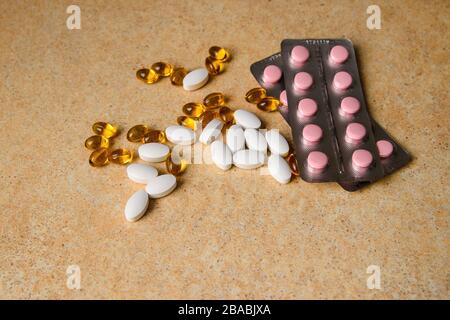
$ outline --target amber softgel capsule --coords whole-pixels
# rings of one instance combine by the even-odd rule
[[[187,116],[190,117],[194,118],[198,118],[205,112],[205,108],[203,104],[199,103],[186,103],[182,108],[183,113]]]
[[[219,92],[214,92],[209,94],[204,98],[203,103],[204,105],[207,109],[211,109],[216,108],[222,106],[225,104],[225,97],[223,93]]]
[[[273,97],[267,97],[263,99],[258,103],[257,104],[257,108],[263,111],[267,112],[271,112],[276,111],[281,104],[281,102],[277,99]]]
[[[224,69],[224,63],[218,60],[216,60],[210,57],[207,57],[205,60],[205,66],[208,71],[209,74],[212,75],[217,75],[223,71]]]
[[[297,164],[297,161],[295,155],[296,154],[290,153],[287,157],[286,159],[293,175],[298,176],[299,176],[299,172]]]
[[[158,130],[150,130],[144,135],[143,142],[146,143],[161,143],[163,144],[167,142],[167,140],[164,131]]]
[[[193,118],[186,116],[179,116],[177,119],[177,123],[180,125],[187,127],[193,130],[196,130],[196,123],[197,123]]]
[[[156,62],[151,66],[151,70],[154,70],[158,76],[162,77],[166,77],[171,76],[174,70],[172,65],[168,63],[164,62]]]
[[[130,163],[133,159],[133,153],[131,150],[124,148],[119,148],[110,152],[108,156],[109,160],[110,161],[117,164],[121,164],[121,165]]]
[[[219,115],[220,117],[225,123],[232,122],[234,121],[233,110],[232,111],[229,107],[223,106],[219,109]]]
[[[150,129],[147,125],[139,124],[141,125],[136,125],[129,129],[127,133],[127,137],[128,141],[133,142],[143,142],[146,134]]]
[[[169,156],[166,160],[165,165],[166,163],[166,166],[167,172],[175,176],[181,175],[186,169],[187,167],[187,160],[183,159],[181,159],[173,160],[171,156]]]
[[[152,84],[158,81],[159,80],[159,76],[156,72],[156,71],[152,69],[142,68],[137,71],[136,74],[137,79],[138,79],[148,84]]]
[[[106,148],[101,148],[92,152],[89,158],[89,164],[94,167],[99,167],[107,165],[109,162],[108,153],[108,149]]]
[[[175,68],[173,72],[171,76],[170,75],[170,80],[173,85],[179,86],[183,85],[183,81],[184,77],[188,74],[188,70],[184,68]]]
[[[218,113],[214,111],[210,110],[208,110],[204,112],[201,117],[201,122],[202,128],[205,128],[210,121],[218,117]]]
[[[116,135],[118,131],[117,127],[109,123],[105,122],[97,122],[93,124],[92,129],[95,134],[104,136],[106,138],[110,138]]]
[[[266,89],[262,88],[253,88],[246,93],[245,98],[246,101],[253,104],[257,104],[267,96]]]
[[[85,140],[85,147],[90,150],[96,150],[102,148],[108,148],[109,146],[109,139],[104,137],[104,136],[99,135],[95,135],[90,137]]]
[[[219,46],[212,46],[209,50],[209,54],[211,58],[222,62],[226,62],[230,60],[231,56],[229,52],[226,49]]]

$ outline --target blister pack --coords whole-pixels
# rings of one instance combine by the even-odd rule
[[[287,99],[283,81],[284,68],[281,58],[281,53],[276,53],[251,65],[251,72],[260,85],[266,89],[268,95],[279,98],[284,106],[278,109],[287,122],[290,123],[287,112]],[[377,155],[379,156],[382,167],[383,176],[389,174],[405,165],[410,161],[410,157],[407,152],[386,133],[381,126],[374,121],[367,113],[369,121],[369,128],[365,130],[372,134],[376,144]],[[353,180],[347,181],[341,177],[335,178],[343,188],[348,191],[355,191],[370,183],[370,181]],[[302,117],[306,112],[307,115],[313,112],[315,108],[301,108],[297,107],[295,111]],[[340,116],[348,120],[353,119],[347,114],[341,112]],[[352,113],[352,108],[344,104],[344,109],[348,112]],[[339,61],[339,54],[334,54],[333,59]],[[301,51],[294,59],[301,60]],[[350,129],[350,136],[354,138]],[[338,147],[337,139],[335,142]],[[338,148],[338,155],[340,152]]]
[[[289,105],[298,107],[289,109],[289,116],[297,158],[300,167],[305,168],[307,173],[302,176],[315,181],[327,181],[336,176],[338,181],[349,182],[372,182],[381,178],[384,174],[373,133],[371,129],[371,122],[366,105],[357,67],[355,54],[351,42],[347,40],[284,40],[281,45],[282,49],[281,53],[284,69],[284,79]],[[304,109],[313,110],[305,115]],[[315,143],[313,148],[309,147],[311,142]],[[314,131],[308,129],[313,127]]]

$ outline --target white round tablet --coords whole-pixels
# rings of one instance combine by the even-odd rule
[[[191,91],[196,90],[202,87],[207,83],[209,78],[209,74],[206,68],[199,68],[194,70],[193,70],[186,75],[183,79],[183,88],[188,91]]]
[[[244,131],[245,141],[248,148],[249,149],[259,151],[264,153],[264,155],[267,151],[267,144],[266,140],[264,136],[259,130],[255,129],[247,129]]]
[[[167,139],[171,142],[175,144],[182,145],[191,145],[195,142],[196,138],[195,133],[192,129],[179,125],[175,125],[167,127],[165,131]]]
[[[125,207],[125,217],[128,221],[133,222],[138,220],[144,215],[147,210],[149,202],[149,197],[145,190],[139,190],[132,195],[128,200]]]
[[[227,170],[231,168],[233,161],[233,156],[230,150],[226,144],[221,141],[217,140],[211,143],[211,156],[212,160],[216,166],[223,170]]]
[[[171,174],[165,174],[154,178],[150,180],[145,188],[145,190],[151,198],[160,198],[165,196],[171,193],[175,188],[177,184],[175,176]]]
[[[289,145],[286,139],[280,134],[278,130],[274,129],[270,130],[269,130],[265,133],[265,137],[269,148],[272,154],[277,154],[282,156],[282,157],[286,156],[289,152]]]
[[[133,181],[138,183],[147,184],[149,180],[157,176],[158,175],[158,171],[153,167],[149,165],[142,164],[136,163],[134,163],[127,166],[127,174],[129,178]]]
[[[261,127],[261,122],[259,118],[253,113],[242,109],[239,109],[234,112],[234,116],[236,123],[245,129],[246,129],[250,128],[257,129]]]
[[[209,144],[215,140],[220,136],[224,123],[219,119],[212,119],[206,126],[203,130],[199,138],[199,141],[204,144]]]
[[[227,130],[226,137],[226,143],[232,153],[234,153],[245,148],[245,140],[244,131],[241,126],[237,125],[233,125]]]
[[[289,166],[285,159],[280,156],[276,154],[272,154],[268,159],[268,168],[270,173],[275,180],[282,184],[286,184],[290,182],[291,178],[291,171]]]
[[[168,156],[170,152],[170,150],[168,146],[164,144],[158,143],[149,143],[141,145],[138,149],[138,153],[140,158],[145,161],[152,162],[160,162],[165,161]]]
[[[244,169],[254,169],[259,167],[263,165],[265,161],[265,154],[261,152],[254,150],[241,150],[234,153],[233,158],[233,164],[239,168]]]

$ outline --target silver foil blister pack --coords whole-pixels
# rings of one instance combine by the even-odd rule
[[[383,128],[366,113],[368,118],[364,119],[368,126],[366,129],[368,135],[371,134],[375,142],[386,141],[392,145],[392,153],[387,157],[381,157],[380,161],[382,169],[382,176],[372,176],[370,180],[360,179],[347,179],[342,176],[338,176],[335,180],[330,179],[329,181],[337,181],[346,191],[355,191],[385,175],[389,174],[405,165],[410,161],[410,157],[408,153],[385,132]],[[284,89],[283,77],[285,72],[280,52],[256,62],[251,65],[251,72],[260,85],[267,90],[268,95],[279,98]],[[264,81],[264,72],[265,68],[272,65],[278,66],[283,72],[283,76],[275,83],[268,83]],[[288,106],[283,106],[278,109],[287,122],[290,123],[286,110]],[[319,44],[324,42],[328,44],[328,50],[330,50],[330,40],[309,40],[307,41]],[[356,74],[357,72],[356,57],[352,46],[352,59],[355,59]],[[346,114],[343,120],[353,120],[357,118],[351,117]],[[335,141],[337,148],[337,154],[340,154],[337,138]],[[332,125],[327,128],[336,132],[332,121]],[[346,42],[351,45],[347,40],[331,40],[334,41],[341,41]],[[315,182],[319,180],[304,179],[308,181]],[[327,76],[322,69],[322,77]],[[300,167],[301,172],[308,168]],[[337,116],[342,117],[342,114],[337,113]],[[359,73],[356,80],[359,82]],[[321,49],[326,51],[326,47]],[[331,72],[328,76],[332,76]],[[339,108],[335,111],[339,112]],[[333,115],[331,119],[333,122]]]
[[[317,103],[318,107],[315,114],[307,119],[298,116],[299,112],[294,108],[290,108],[288,113],[293,135],[294,145],[299,166],[306,169],[307,174],[301,175],[311,181],[328,181],[337,176],[337,180],[350,183],[357,182],[372,182],[382,178],[384,174],[371,126],[371,122],[366,105],[356,61],[356,57],[351,42],[347,40],[289,40],[282,41],[282,57],[284,69],[284,78],[288,101],[288,105],[299,106],[305,101],[311,99]],[[328,131],[317,143],[317,147],[314,151],[324,152],[328,158],[328,164],[321,175],[317,175],[311,169],[310,154],[312,150],[306,147],[304,131],[305,124],[319,124],[323,132]],[[351,116],[343,116],[340,112],[342,100],[346,98],[353,98],[359,102],[359,110]],[[339,63],[332,63],[329,52],[336,47],[341,48],[347,52],[347,58]],[[358,127],[350,132],[365,131],[365,135],[359,140],[349,140],[348,127]],[[296,63],[293,58],[296,52]]]

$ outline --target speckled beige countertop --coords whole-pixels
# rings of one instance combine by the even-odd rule
[[[449,298],[449,95],[449,1],[375,1],[381,6],[382,30],[366,29],[366,7],[374,1],[166,1],[76,1],[81,9],[81,30],[66,29],[67,7],[72,1],[0,1],[0,67],[1,171],[0,298],[150,298],[212,298],[288,299],[309,298]],[[126,223],[122,212],[128,197],[141,187],[127,179],[124,166],[112,165],[99,169],[90,168],[83,144],[93,122],[106,119],[125,129],[142,122],[159,129],[174,123],[184,103],[201,100],[208,92],[223,91],[230,97],[229,106],[256,111],[268,128],[278,128],[289,137],[291,131],[279,114],[264,114],[243,100],[244,93],[257,84],[248,70],[251,63],[279,50],[279,42],[285,38],[325,38],[348,37],[357,48],[367,101],[373,117],[415,157],[409,166],[357,193],[344,192],[337,184],[309,184],[297,179],[286,186],[256,172],[234,169],[224,174],[212,165],[191,165],[172,195],[152,202],[149,213],[137,223]],[[150,87],[135,79],[136,68],[161,60],[192,68],[201,66],[211,44],[229,48],[234,58],[225,72],[199,91],[188,93],[164,80]],[[81,273],[81,290],[71,290],[66,285],[68,265],[78,265]],[[379,265],[381,272],[381,289],[368,290],[366,283],[369,265]],[[122,135],[115,140],[115,145],[137,148]]]

